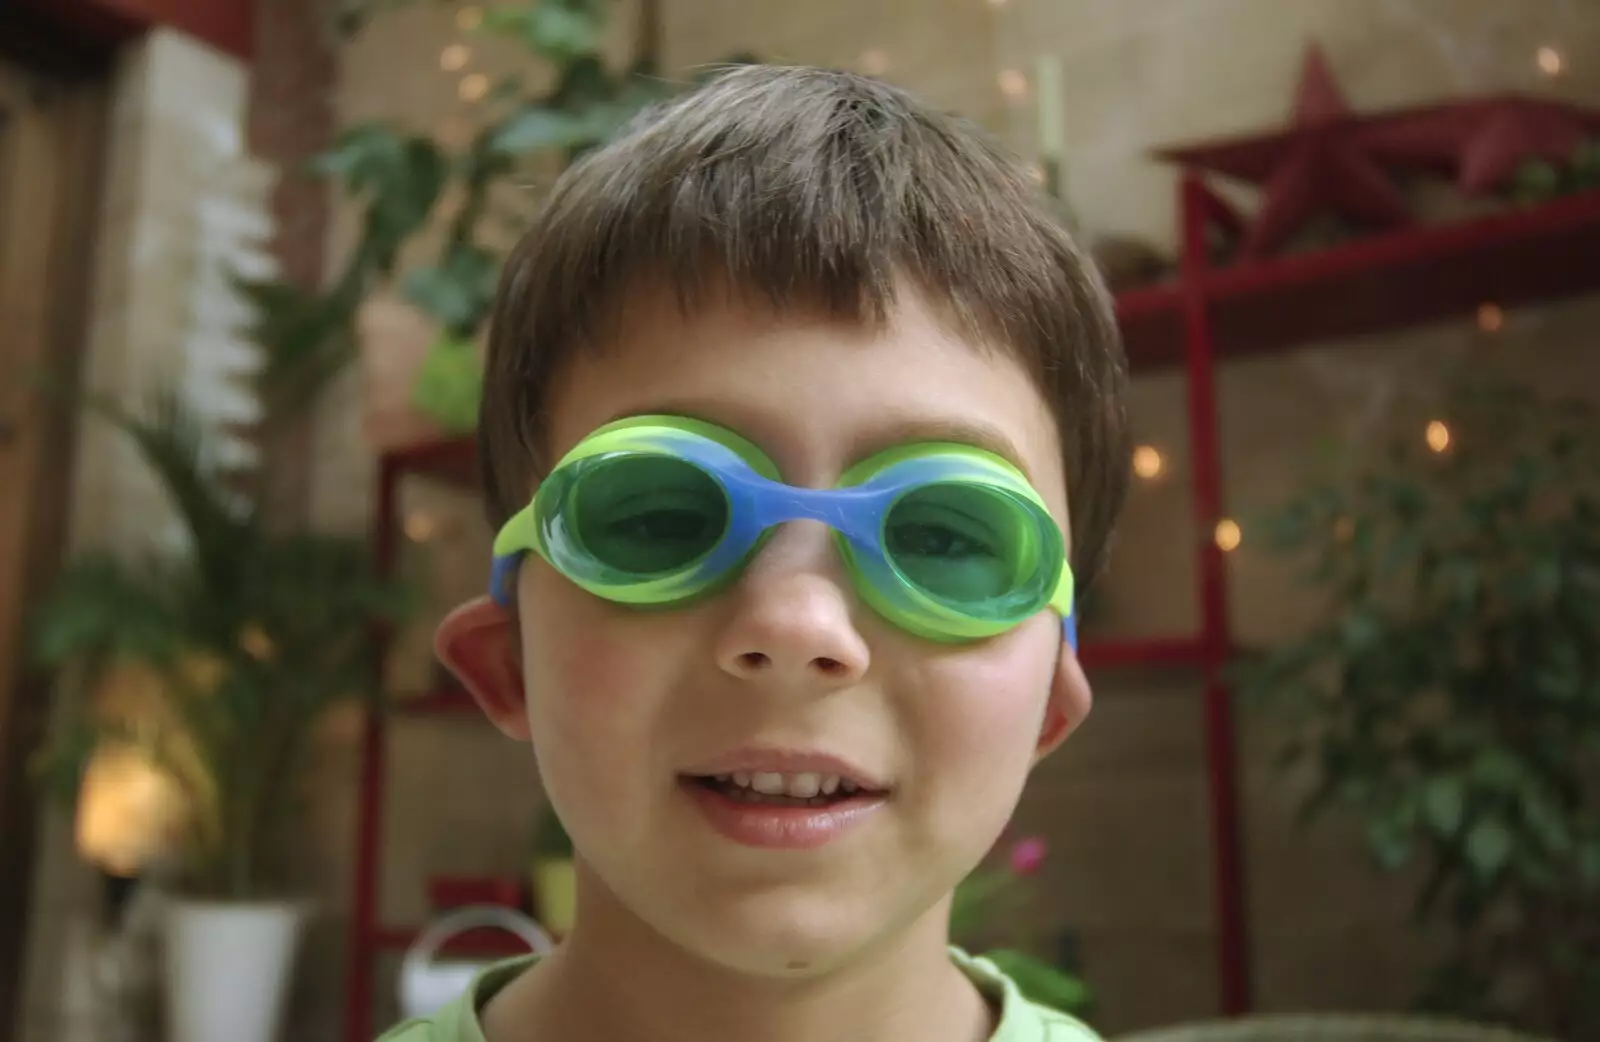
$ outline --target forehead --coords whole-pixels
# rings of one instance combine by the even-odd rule
[[[1065,487],[1060,442],[1052,412],[1022,364],[1008,353],[969,342],[950,331],[914,293],[902,293],[890,320],[879,329],[855,323],[809,319],[730,302],[685,313],[670,297],[651,293],[630,298],[602,349],[574,357],[558,376],[548,403],[550,447],[556,458],[598,426],[622,416],[659,412],[687,415],[728,426],[760,445],[792,483],[827,485],[854,462],[891,445],[920,440],[948,440],[977,444],[1009,459],[1026,474],[1050,506],[1065,518]]]

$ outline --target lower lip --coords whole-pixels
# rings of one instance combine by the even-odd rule
[[[680,785],[706,816],[712,826],[726,838],[746,846],[769,849],[802,850],[815,849],[837,839],[866,820],[887,801],[884,794],[857,795],[826,805],[784,805],[748,802],[731,798],[694,780],[684,779]]]

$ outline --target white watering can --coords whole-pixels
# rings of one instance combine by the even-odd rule
[[[399,975],[400,1005],[403,1019],[426,1017],[462,995],[478,974],[496,961],[435,960],[438,950],[450,939],[469,930],[493,928],[513,934],[525,943],[532,954],[545,954],[553,949],[554,943],[546,931],[526,915],[505,906],[482,905],[462,908],[446,914],[426,927],[405,953]]]

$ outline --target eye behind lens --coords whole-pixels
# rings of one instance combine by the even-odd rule
[[[904,581],[935,602],[972,618],[1018,621],[1045,605],[1060,565],[1060,537],[1053,521],[1034,504],[1001,487],[973,482],[941,482],[910,490],[885,513],[882,529],[883,550],[889,562]]]
[[[688,568],[714,548],[727,532],[730,510],[727,495],[713,476],[690,462],[669,455],[619,454],[580,461],[560,508],[584,554],[608,574],[606,581],[641,580],[671,574]]]

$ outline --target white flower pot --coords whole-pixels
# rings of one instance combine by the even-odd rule
[[[210,902],[178,900],[170,907],[166,943],[168,1042],[276,1042],[297,941],[306,914],[303,905],[287,902]]]

